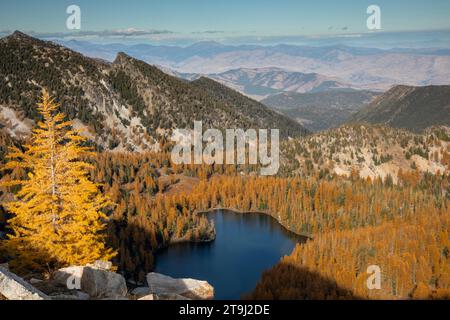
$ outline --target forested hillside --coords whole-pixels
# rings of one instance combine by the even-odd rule
[[[450,86],[436,86],[415,87],[407,86],[396,86],[380,96],[350,118],[348,122],[366,122],[374,124],[383,124],[399,128],[408,129],[416,132],[420,132],[431,126],[450,124]]]
[[[353,171],[357,171],[362,178],[385,178],[390,177],[396,182],[399,170],[407,171],[416,169],[421,172],[441,173],[450,171],[450,131],[448,126],[428,128],[423,134],[415,134],[410,131],[379,125],[346,125],[341,127],[317,133],[313,135],[293,140],[283,145],[284,163],[288,170],[304,176],[313,175],[318,172],[323,176],[334,174],[349,176]]]
[[[341,231],[384,225],[388,227],[392,221],[407,223],[416,219],[417,212],[431,212],[437,208],[438,216],[448,214],[448,197],[450,190],[447,170],[423,176],[419,169],[406,166],[394,176],[384,176],[384,182],[379,179],[361,179],[357,169],[350,171],[349,178],[340,177],[332,171],[313,169],[301,178],[282,178],[296,175],[287,164],[282,166],[279,178],[238,177],[243,173],[250,175],[255,168],[220,165],[208,166],[176,166],[170,160],[170,144],[166,144],[162,152],[137,154],[125,153],[101,153],[92,161],[95,165],[91,173],[92,178],[103,186],[105,192],[116,205],[110,213],[109,243],[120,251],[116,263],[129,277],[138,281],[153,267],[153,252],[173,241],[184,240],[200,241],[210,239],[214,232],[205,220],[197,216],[196,212],[217,207],[229,208],[244,211],[261,211],[272,215],[287,228],[299,234],[311,236],[333,232],[337,229]],[[444,130],[430,131],[429,136],[418,136],[405,132],[393,131],[397,134],[403,134],[403,140],[418,150],[427,140],[430,146],[440,143],[444,147],[447,139]],[[390,129],[377,127],[373,128],[362,127],[355,136],[363,138],[366,133],[373,138],[367,145],[383,146],[399,138]],[[362,147],[356,141],[343,143],[338,137],[335,148]],[[8,180],[23,174],[20,169],[2,178]],[[444,153],[439,155],[439,162],[448,160],[448,150],[444,148]],[[352,138],[348,131],[342,131],[342,138]],[[7,136],[3,136],[10,145],[14,142]],[[327,145],[318,141],[313,145],[322,146]],[[7,216],[1,214],[4,225]]]
[[[205,77],[202,77],[192,82],[193,85],[206,92],[219,101],[227,105],[238,106],[242,113],[247,114],[255,123],[252,128],[280,129],[283,137],[296,137],[308,134],[306,129],[299,128],[298,124],[294,121],[271,110],[262,104],[239,93],[217,82]],[[268,119],[263,123],[261,119]]]
[[[194,120],[202,120],[205,128],[253,128],[280,129],[282,137],[303,135],[305,131],[300,125],[233,91],[229,90],[229,94],[233,94],[233,98],[227,100],[213,92],[217,84],[210,82],[207,87],[199,87],[183,80],[167,75],[157,68],[123,54],[119,54],[113,63],[90,58],[53,43],[39,40],[18,31],[13,34],[0,40],[0,57],[3,62],[0,66],[0,123],[11,135],[26,137],[35,123],[40,118],[34,107],[42,90],[46,88],[60,105],[60,109],[70,120],[74,120],[74,126],[84,130],[84,135],[97,144],[101,149],[139,152],[159,149],[159,140],[167,138],[175,128],[192,128]],[[245,106],[240,105],[245,100]]]
[[[243,212],[260,211],[269,213],[287,228],[297,233],[313,237],[305,244],[298,245],[294,252],[264,274],[260,283],[248,298],[262,299],[408,299],[450,298],[450,244],[449,240],[450,204],[450,180],[448,175],[420,175],[417,171],[400,174],[399,185],[394,185],[389,181],[361,179],[355,175],[349,179],[344,178],[320,179],[316,178],[300,179],[221,177],[202,183],[192,192],[191,199],[202,209],[213,207],[233,208]],[[374,264],[380,266],[383,275],[382,290],[367,290],[367,267]]]

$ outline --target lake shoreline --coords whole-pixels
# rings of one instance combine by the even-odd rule
[[[258,214],[268,216],[275,220],[282,227],[288,232],[293,234],[293,235],[301,237],[307,240],[313,240],[313,236],[309,234],[303,233],[299,233],[293,230],[282,223],[277,219],[268,211],[245,210],[241,210],[233,208],[216,207],[206,210],[198,210],[194,211],[194,214],[198,215],[214,213],[218,211],[227,211],[232,212],[236,214]],[[210,243],[215,241],[217,234],[214,228],[210,233],[206,239],[189,239],[185,237],[182,238],[172,239],[164,246],[160,247],[157,251],[166,249],[172,245],[187,243],[195,243],[199,244],[204,243]]]
[[[238,214],[259,214],[268,216],[272,218],[276,221],[287,231],[294,234],[294,235],[305,238],[308,240],[313,240],[314,236],[310,234],[302,233],[297,232],[287,226],[280,221],[275,217],[268,211],[246,210],[241,210],[233,208],[215,207],[217,208],[213,208],[206,210],[198,210],[194,211],[194,214],[206,214],[213,213],[217,211],[227,211],[232,212]]]
[[[262,212],[241,212],[220,208],[211,209],[197,212],[195,214],[204,214],[216,229],[216,240],[188,241],[184,239],[178,239],[162,250],[158,250],[155,256],[154,272],[165,274],[174,278],[193,278],[208,281],[217,291],[216,299],[224,299],[239,300],[243,295],[252,291],[255,287],[263,273],[278,263],[282,257],[291,254],[297,245],[305,242],[307,239],[287,229],[272,216]]]

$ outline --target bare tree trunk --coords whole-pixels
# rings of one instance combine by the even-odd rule
[[[56,194],[56,188],[55,159],[55,143],[54,130],[53,130],[51,138],[51,160],[50,158],[51,164],[51,173],[52,193],[52,198],[53,200]],[[55,206],[53,206],[52,209],[52,224],[55,229],[56,229],[56,224],[57,214],[55,211]]]

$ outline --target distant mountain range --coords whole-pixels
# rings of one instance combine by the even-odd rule
[[[222,73],[209,74],[183,73],[159,66],[163,71],[174,76],[191,81],[204,77],[210,78],[227,86],[249,97],[259,101],[278,94],[287,92],[310,93],[332,91],[347,91],[361,90],[358,86],[349,84],[339,79],[326,76],[314,73],[305,73],[288,71],[278,68],[257,68],[253,69],[241,68],[227,71]]]
[[[105,149],[142,151],[143,150],[158,150],[158,139],[168,135],[176,128],[192,128],[194,120],[202,120],[205,128],[257,128],[279,128],[283,137],[293,137],[305,134],[306,130],[299,124],[257,102],[211,80],[192,83],[169,75],[157,68],[120,52],[112,63],[97,59],[89,58],[62,46],[36,39],[20,32],[16,32],[0,41],[0,127],[11,135],[18,138],[28,135],[34,122],[39,119],[36,108],[41,89],[46,87],[61,105],[61,109],[74,123],[75,127],[87,129],[85,134]]]
[[[232,70],[243,69],[278,68],[291,72],[312,73],[323,75],[327,77],[340,79],[346,84],[369,90],[383,91],[400,84],[416,86],[435,85],[445,85],[450,84],[450,51],[445,49],[396,49],[384,50],[378,49],[349,47],[340,45],[316,47],[312,46],[278,45],[273,46],[243,45],[234,46],[221,44],[216,42],[201,42],[187,47],[147,45],[97,44],[75,41],[68,41],[63,44],[86,55],[113,61],[117,52],[122,51],[145,62],[171,69],[181,73],[200,74],[204,75],[219,74]]]
[[[299,122],[303,126],[311,131],[319,131],[331,128],[337,127],[346,122],[352,114],[358,111],[380,94],[368,91],[344,90],[334,91],[311,93],[298,93],[288,92],[275,95],[261,101],[262,103],[283,114]]]
[[[393,127],[408,129],[414,131],[421,131],[431,126],[440,125],[450,126],[450,86],[427,86],[423,87],[397,86],[380,96],[371,103],[350,118],[350,122],[366,122],[374,124],[384,124]]]
[[[310,73],[292,72],[276,68],[267,68],[249,69],[241,68],[221,73],[208,75],[208,77],[224,84],[246,95],[259,100],[266,98],[273,95],[285,92],[294,92],[298,93],[332,91],[354,89],[358,89],[358,87],[343,82],[342,80],[324,76],[316,73]]]

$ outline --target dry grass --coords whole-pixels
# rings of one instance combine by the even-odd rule
[[[166,191],[165,189],[164,194],[169,195],[174,195],[178,194],[183,193],[189,194],[196,185],[198,184],[199,180],[200,179],[192,177],[188,177],[181,175],[174,175],[176,176],[168,177],[162,177],[158,178],[167,185]],[[168,180],[172,179],[173,181],[171,182]]]

